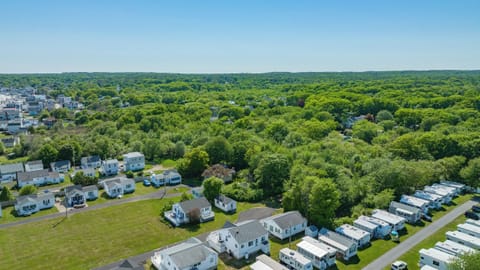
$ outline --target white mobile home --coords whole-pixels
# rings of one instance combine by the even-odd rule
[[[427,265],[435,268],[441,270],[447,270],[448,268],[448,264],[453,261],[456,257],[456,256],[447,253],[436,249],[435,248],[432,248],[428,249],[421,249],[419,253],[420,253],[420,259],[419,264],[421,267],[425,265]]]
[[[398,231],[404,229],[405,225],[406,219],[404,218],[380,209],[376,209],[372,211],[372,217],[382,220],[388,223],[392,226],[393,230]]]
[[[371,234],[368,232],[355,227],[348,224],[344,224],[337,228],[336,229],[335,231],[340,234],[356,242],[359,247],[362,247],[368,245],[371,239]]]
[[[370,223],[375,224],[378,226],[375,232],[375,237],[379,238],[383,238],[389,235],[392,229],[392,226],[388,223],[382,220],[375,218],[367,216],[363,216],[363,215],[358,218],[359,219],[364,220]]]
[[[400,201],[400,203],[406,204],[417,208],[421,210],[424,213],[428,213],[428,211],[430,207],[430,202],[427,200],[421,199],[414,196],[404,195],[402,195]]]
[[[462,224],[458,224],[457,226],[457,230],[464,233],[468,234],[475,237],[480,238],[480,227],[478,227],[474,225],[466,223]],[[480,242],[480,239],[479,240]]]
[[[287,238],[293,235],[300,233],[304,231],[307,225],[307,220],[297,211],[290,211],[288,212],[272,216],[261,220],[260,222],[269,233],[269,234],[274,236],[282,240]]]
[[[442,206],[442,196],[436,194],[425,192],[426,191],[416,190],[413,196],[421,199],[429,201],[429,208],[432,209],[440,209]]]
[[[450,181],[441,181],[440,184],[443,185],[456,188],[459,192],[459,193],[463,193],[467,188],[468,187],[464,184],[456,182]]]
[[[431,186],[425,186],[424,189],[425,192],[440,195],[442,198],[442,203],[445,204],[449,204],[453,198],[449,191],[443,189],[435,188]]]
[[[313,266],[321,270],[327,269],[331,265],[335,264],[336,254],[336,250],[333,248],[318,241],[310,237],[306,236],[306,237],[302,238],[302,241],[296,244],[297,248],[297,251],[312,262]],[[326,248],[329,247],[330,250]]]
[[[442,189],[448,191],[452,197],[452,198],[458,195],[457,190],[456,188],[443,185],[439,184],[432,184],[434,185],[430,185],[434,188],[438,189]]]
[[[232,213],[236,212],[237,204],[238,203],[234,200],[224,195],[221,194],[214,198],[214,203],[215,207],[216,207],[227,213]]]
[[[458,231],[449,231],[445,234],[447,239],[466,246],[476,249],[480,249],[480,238],[475,237]]]
[[[443,242],[438,242],[436,243],[434,248],[453,255],[457,256],[461,255],[465,253],[471,253],[475,252],[475,249],[466,246],[452,241],[451,240],[447,240]]]
[[[250,264],[250,269],[253,270],[289,270],[289,269],[271,258],[263,254],[256,257],[256,262],[251,265]]]
[[[353,222],[353,226],[369,233],[371,233],[370,234],[372,238],[376,237],[377,233],[376,233],[379,226],[379,225],[371,223],[368,221],[367,220],[358,218]]]
[[[414,224],[420,221],[422,214],[422,210],[418,208],[405,204],[393,201],[392,201],[389,208],[389,212],[394,214],[398,216],[404,217],[409,223]]]
[[[313,269],[313,265],[311,261],[307,258],[298,252],[290,249],[288,248],[284,248],[280,250],[279,255],[279,261],[286,265],[291,269],[298,270],[309,270]]]
[[[470,224],[474,225],[478,227],[480,227],[480,220],[467,219],[466,222],[468,224]]]
[[[357,253],[358,245],[353,241],[335,232],[322,228],[319,232],[318,239],[319,241],[332,247],[336,249],[339,256],[343,257],[344,260],[348,261],[352,257],[354,257]]]

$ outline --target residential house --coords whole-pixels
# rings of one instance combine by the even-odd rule
[[[7,133],[10,134],[16,134],[27,131],[26,130],[26,126],[25,128],[23,119],[18,119],[20,120],[9,120],[7,124]]]
[[[449,231],[445,234],[447,239],[460,244],[476,249],[480,249],[480,238],[475,237],[468,234],[457,231]]]
[[[234,200],[224,195],[220,194],[214,199],[214,203],[215,207],[216,207],[227,213],[232,213],[236,212],[237,204],[238,203]]]
[[[56,172],[51,172],[47,169],[35,171],[27,172],[21,172],[17,173],[17,186],[20,188],[27,185],[41,186],[46,185],[52,184],[56,184],[60,183],[64,181],[64,176]]]
[[[44,169],[42,160],[36,160],[34,161],[30,161],[26,163],[25,164],[25,170],[26,172],[39,171]]]
[[[453,255],[434,248],[429,248],[431,249],[422,249],[419,251],[420,257],[419,266],[422,267],[426,265],[433,267],[440,270],[447,270],[448,268],[448,264],[452,262],[452,261],[457,257]]]
[[[267,255],[270,251],[270,244],[268,238],[268,233],[257,220],[249,220],[234,224],[227,222],[223,228],[209,234],[207,241],[210,247],[211,247],[219,253],[226,252],[237,259],[247,258],[251,255],[261,251]]]
[[[256,257],[256,262],[251,265],[250,264],[250,269],[253,270],[288,270],[290,269],[286,267],[269,257],[266,255],[262,254]]]
[[[35,213],[41,210],[51,208],[54,206],[55,201],[54,194],[49,192],[50,193],[44,193],[29,195],[21,196],[17,197],[14,207],[18,216],[27,216]]]
[[[198,214],[199,222],[204,222],[209,221],[214,219],[214,213],[211,208],[211,204],[203,197],[198,198],[182,202],[176,203],[172,206],[172,210],[164,213],[165,218],[171,222],[176,226],[190,223],[192,218],[191,215]]]
[[[327,269],[328,267],[333,266],[336,262],[336,249],[317,240],[308,236],[307,236],[303,238],[302,237],[302,241],[296,244],[298,252],[311,261],[314,267],[321,270]]]
[[[205,179],[212,177],[216,177],[223,180],[226,184],[233,181],[233,177],[235,174],[235,170],[229,168],[224,165],[220,164],[215,164],[206,169],[202,174],[202,177]]]
[[[10,182],[16,179],[17,179],[17,173],[19,173],[24,172],[24,168],[22,163],[13,163],[11,164],[6,164],[0,165],[0,170],[1,182]]]
[[[339,227],[337,227],[335,231],[340,234],[344,236],[357,243],[358,247],[362,247],[368,245],[370,242],[371,238],[371,234],[368,232],[355,227],[348,224],[344,224]]]
[[[260,221],[269,234],[274,236],[282,240],[299,233],[304,232],[307,225],[307,220],[297,211],[290,211],[284,213],[265,218]]]
[[[50,129],[51,128],[57,123],[57,119],[54,117],[47,117],[49,118],[44,118],[42,121],[43,125],[44,125],[48,128]]]
[[[202,185],[201,187],[196,187],[191,189],[193,197],[196,198],[204,197],[203,192],[204,189]]]
[[[374,237],[381,238],[383,238],[389,235],[392,229],[392,226],[388,223],[384,221],[373,217],[365,216],[362,215],[357,219],[361,219],[378,226],[375,232],[375,233]]]
[[[21,142],[19,137],[7,137],[5,138],[1,138],[1,141],[6,148],[12,148]]]
[[[319,231],[318,239],[319,241],[332,247],[337,250],[337,254],[347,261],[353,257],[357,254],[358,246],[356,242],[349,239],[344,236],[337,233],[324,228]]]
[[[145,160],[144,155],[139,152],[132,152],[123,155],[124,166],[124,170],[127,171],[136,171],[144,169],[145,165]]]
[[[434,248],[453,255],[458,256],[459,256],[466,253],[472,253],[476,252],[476,250],[470,247],[454,242],[450,240],[447,240],[443,242],[438,242],[436,243]]]
[[[429,208],[432,209],[440,209],[442,206],[442,196],[436,194],[430,193],[424,191],[418,190],[416,190],[413,196],[421,199],[429,201]]]
[[[101,168],[100,170],[102,174],[107,176],[116,175],[118,174],[119,167],[119,163],[117,159],[109,159],[102,162]]]
[[[92,177],[92,178],[96,177],[96,172],[94,168],[90,167],[91,168],[87,168],[74,172],[72,177],[78,172],[83,172],[83,175],[88,177]]]
[[[280,250],[279,254],[279,258],[280,262],[288,266],[289,269],[298,270],[311,270],[313,269],[313,265],[311,261],[307,258],[298,252],[288,248],[284,248]]]
[[[69,207],[81,207],[85,206],[86,198],[81,185],[72,185],[74,186],[69,186],[65,188],[65,197],[66,205]]]
[[[81,165],[82,169],[92,168],[95,169],[100,168],[102,164],[100,157],[101,156],[95,155],[91,156],[83,157],[81,159]]]
[[[418,208],[405,204],[393,201],[392,201],[389,208],[389,212],[394,214],[398,216],[404,217],[409,223],[414,224],[420,221],[422,214],[422,210]]]
[[[159,174],[152,174],[150,178],[151,183],[156,187],[159,187],[165,185],[173,185],[180,184],[182,180],[182,178],[180,174],[175,170],[167,170]]]
[[[428,200],[421,199],[414,196],[404,195],[402,195],[400,200],[400,204],[401,203],[412,206],[421,210],[424,214],[428,214],[429,208],[431,208],[430,203]]]
[[[53,172],[64,173],[69,171],[71,167],[71,164],[69,160],[61,160],[63,161],[59,161],[51,162],[50,165],[51,169]]]
[[[87,201],[96,200],[98,197],[98,187],[95,185],[89,185],[91,186],[86,186],[82,187],[82,192],[83,190],[85,198]]]
[[[194,269],[199,270],[212,270],[217,268],[218,262],[218,254],[210,248],[205,245],[199,240],[196,238],[191,238],[186,241],[181,243],[156,252],[154,254],[151,258],[152,263],[155,268],[159,270],[190,270]]]
[[[476,237],[480,239],[480,227],[476,227],[478,226],[471,224],[465,223],[463,224],[458,224],[457,226],[457,230],[466,234]]]
[[[127,178],[123,177],[119,177],[121,178],[116,178],[102,181],[105,192],[110,198],[116,198],[120,196],[125,194],[132,193],[135,191],[135,181],[132,179]]]
[[[393,230],[398,231],[404,229],[405,225],[406,219],[404,218],[380,209],[376,209],[372,211],[372,217],[382,220],[388,223],[392,226]]]

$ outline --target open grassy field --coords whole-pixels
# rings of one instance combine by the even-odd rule
[[[5,229],[0,232],[0,247],[1,269],[88,269],[107,264],[128,257],[146,252],[209,231],[220,228],[227,220],[236,221],[238,214],[229,215],[216,211],[216,216],[214,221],[184,228],[173,228],[164,222],[160,215],[163,207],[169,200],[147,200],[71,215],[67,219],[59,218],[17,226]],[[260,205],[254,204],[238,203],[238,212]]]

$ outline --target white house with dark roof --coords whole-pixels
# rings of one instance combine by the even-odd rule
[[[313,269],[313,265],[310,259],[307,258],[301,254],[297,251],[288,248],[284,248],[280,250],[279,254],[279,258],[280,262],[281,262],[289,267],[289,269],[300,270],[311,270]]]
[[[253,270],[289,270],[289,268],[288,268],[271,258],[263,254],[261,254],[255,258],[256,262],[250,265],[250,269]]]
[[[237,259],[242,259],[260,251],[267,254],[270,252],[270,244],[268,238],[268,233],[257,220],[249,220],[235,224],[227,223],[224,228],[210,233],[207,238],[207,241],[210,247],[211,247],[219,253],[226,252]]]
[[[71,175],[72,180],[73,178],[78,172],[82,172],[84,176],[90,177],[94,178],[96,176],[96,172],[95,169],[90,167],[91,168],[87,168],[79,170],[74,171]]]
[[[56,184],[60,183],[64,181],[64,175],[56,172],[51,172],[47,169],[42,170],[27,172],[21,172],[17,173],[17,186],[20,188],[27,185],[41,186],[46,185],[52,184]]]
[[[164,213],[165,218],[177,227],[183,224],[187,224],[191,222],[189,215],[197,211],[198,211],[200,222],[204,222],[208,221],[213,220],[215,215],[213,211],[210,203],[204,197],[198,198],[182,202],[176,203],[172,206],[172,210]]]
[[[42,160],[36,160],[34,161],[30,161],[26,163],[25,164],[25,171],[28,172],[43,170],[44,169]]]
[[[159,174],[152,174],[150,178],[151,183],[156,187],[159,187],[165,185],[172,185],[181,184],[182,180],[182,178],[180,174],[175,170],[167,170]]]
[[[317,268],[322,270],[326,269],[331,266],[333,266],[336,262],[336,253],[337,253],[336,249],[317,240],[308,236],[307,236],[303,238],[302,237],[302,241],[296,244],[297,248],[297,251],[312,262],[313,266]]]
[[[24,172],[24,168],[22,163],[13,163],[11,164],[6,164],[0,165],[0,172],[1,182],[10,182],[16,179],[17,179],[17,173],[22,172]]]
[[[214,206],[220,209],[224,212],[228,213],[232,213],[236,212],[237,206],[237,202],[234,200],[224,195],[221,194],[214,198]]]
[[[69,207],[81,207],[85,206],[86,198],[81,185],[72,185],[74,186],[69,186],[65,188],[65,195],[66,205]]]
[[[81,165],[82,169],[92,168],[95,169],[100,168],[101,164],[102,164],[100,156],[97,155],[93,155],[93,156],[82,157],[81,160]]]
[[[27,216],[35,213],[41,210],[51,208],[54,206],[55,200],[53,193],[47,192],[49,193],[42,193],[30,195],[21,196],[17,197],[14,207],[18,216]]]
[[[99,197],[98,196],[99,191],[97,186],[95,185],[89,185],[91,186],[86,186],[82,187],[82,191],[84,192],[85,199],[88,201],[95,200]]]
[[[218,255],[215,251],[208,247],[196,238],[191,238],[183,242],[156,252],[154,254],[151,258],[151,261],[154,267],[159,270],[190,270],[194,269],[201,270],[212,270],[217,268],[218,262]]]
[[[101,166],[100,168],[100,172],[104,175],[108,176],[113,175],[117,175],[119,170],[119,163],[117,159],[110,159],[103,161]]]
[[[307,220],[297,211],[291,211],[265,218],[260,221],[266,230],[272,235],[282,240],[294,235],[302,232],[306,230],[307,224]]]
[[[319,231],[318,238],[319,241],[336,249],[338,255],[347,261],[353,257],[357,254],[358,246],[356,242],[349,239],[344,236],[337,233],[329,230],[325,228],[323,228]]]
[[[69,160],[61,160],[63,161],[59,161],[51,162],[50,165],[51,169],[53,172],[64,173],[69,171],[71,167],[71,164]]]
[[[124,170],[127,171],[136,171],[144,169],[145,165],[145,158],[143,154],[139,152],[132,152],[123,155],[124,166]]]
[[[123,177],[119,177],[121,178],[116,178],[102,181],[103,186],[106,194],[111,198],[115,198],[121,195],[123,195],[129,193],[133,193],[135,190],[135,181],[132,179],[127,178]]]

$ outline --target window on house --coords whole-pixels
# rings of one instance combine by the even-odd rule
[[[243,243],[241,246],[242,250],[244,247]]]
[[[434,260],[433,261],[432,263],[434,264],[432,265],[439,266],[439,262]]]
[[[249,241],[251,242],[248,242],[248,246],[250,247],[253,246],[254,242],[253,241]]]

